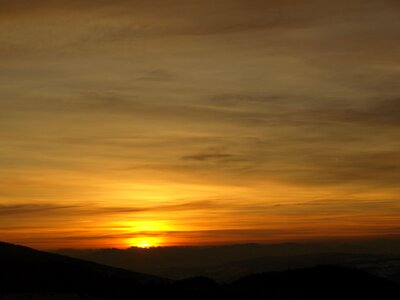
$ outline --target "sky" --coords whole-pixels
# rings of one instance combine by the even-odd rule
[[[61,248],[198,245],[257,242],[264,243],[386,237],[399,237],[400,231],[400,2],[396,0],[138,0],[58,0],[0,0],[0,239],[44,249]]]

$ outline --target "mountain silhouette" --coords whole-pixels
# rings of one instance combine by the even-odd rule
[[[40,293],[44,292],[48,293],[67,294],[65,293],[84,295],[109,299],[132,294],[145,288],[151,290],[149,287],[158,287],[167,284],[169,280],[160,278],[153,276],[106,266],[95,263],[82,260],[44,252],[21,246],[0,242],[0,266],[1,270],[0,275],[0,294]]]
[[[130,248],[125,250],[115,249],[69,250],[62,250],[58,253],[99,263],[169,278],[177,280],[195,276],[209,277],[221,282],[232,281],[251,274],[269,271],[283,271],[289,269],[313,267],[319,265],[334,265],[361,269],[376,275],[382,276],[400,283],[400,255],[391,254],[386,250],[358,244],[345,246],[336,244],[329,245],[317,244],[277,244],[273,245],[251,244],[241,244],[237,245],[190,247],[163,247],[146,249],[136,248]],[[365,254],[365,251],[378,250],[378,254]]]
[[[224,295],[228,298],[237,299],[257,299],[292,300],[297,299],[306,300],[316,300],[359,299],[366,300],[399,299],[400,294],[398,285],[360,270],[346,268],[334,266],[318,266],[313,268],[283,271],[284,272],[273,272],[247,276],[226,286]]]
[[[253,274],[228,283],[218,284],[212,279],[205,277],[194,277],[181,280],[172,280],[111,267],[87,261],[44,252],[25,247],[0,242],[0,300],[77,300],[84,299],[88,300],[151,299],[224,299],[308,300],[319,299],[361,299],[365,300],[380,299],[400,299],[399,286],[395,283],[360,270],[335,266],[318,266],[310,268]]]
[[[167,269],[155,274],[177,279],[189,276],[206,276],[214,279],[220,282],[229,282],[254,273],[258,273],[270,271],[283,271],[289,269],[309,268],[321,265],[329,265],[360,269],[368,272],[400,283],[400,256],[389,256],[381,255],[359,254],[335,253],[320,253],[318,254],[313,254],[294,256],[271,256],[242,260],[235,261],[213,266],[207,265],[197,268],[183,268],[185,267]]]

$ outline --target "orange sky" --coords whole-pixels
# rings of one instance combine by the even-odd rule
[[[1,0],[0,5],[0,240],[28,245],[44,249],[64,247],[112,247],[214,244],[248,242],[279,242],[333,238],[395,236],[400,234],[400,84],[400,6],[398,0],[300,0],[221,0],[97,1]]]

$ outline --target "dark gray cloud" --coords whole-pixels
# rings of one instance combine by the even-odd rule
[[[16,205],[0,205],[0,216],[7,217],[15,215],[26,214],[33,214],[42,213],[46,214],[51,213],[59,213],[56,211],[62,211],[79,208],[79,206],[64,205],[42,204],[18,204]]]
[[[192,155],[185,156],[181,159],[187,160],[200,161],[228,161],[226,160],[230,161],[233,160],[234,156],[234,155],[226,153],[216,153],[211,152],[209,153],[203,153]]]
[[[0,205],[0,215],[4,217],[12,217],[16,215],[33,214],[42,214],[74,215],[98,215],[96,216],[107,214],[111,215],[116,214],[138,213],[147,212],[163,212],[186,211],[201,210],[218,209],[222,207],[222,205],[210,200],[202,200],[198,201],[186,202],[168,205],[146,206],[137,207],[133,206],[112,206],[82,205],[70,205],[48,204],[32,204]]]
[[[138,78],[138,80],[147,81],[154,81],[158,82],[163,81],[169,81],[174,79],[175,77],[172,73],[167,70],[163,69],[157,69],[147,72],[142,76]]]
[[[330,119],[334,121],[339,121],[347,123],[357,123],[362,125],[371,126],[393,126],[398,127],[400,124],[400,98],[396,98],[394,99],[380,100],[369,103],[367,107],[361,107],[357,109],[353,109],[349,108],[345,109],[336,109],[334,108],[329,111],[322,109],[319,111],[319,115],[323,118]]]
[[[245,104],[262,105],[283,105],[289,101],[290,101],[290,96],[285,97],[284,95],[264,95],[242,94],[223,94],[219,95],[211,96],[211,103],[224,106],[241,106]]]
[[[339,182],[363,182],[373,184],[391,186],[395,187],[397,182],[400,180],[400,151],[385,151],[381,152],[372,152],[368,153],[362,152],[355,154],[349,154],[333,156],[325,159],[325,160],[315,163],[315,166],[320,168],[319,175],[320,180],[325,180],[332,183]]]

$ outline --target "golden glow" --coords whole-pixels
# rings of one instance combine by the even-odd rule
[[[123,221],[114,223],[114,227],[117,228],[122,231],[129,233],[136,233],[157,232],[163,232],[171,230],[172,228],[169,222],[160,220],[155,221],[153,220],[141,220],[137,221]]]
[[[144,232],[153,231],[161,232],[162,231],[166,231],[170,229],[170,226],[164,221],[150,221],[144,220],[146,221],[141,221],[134,224],[134,227],[136,231]]]

